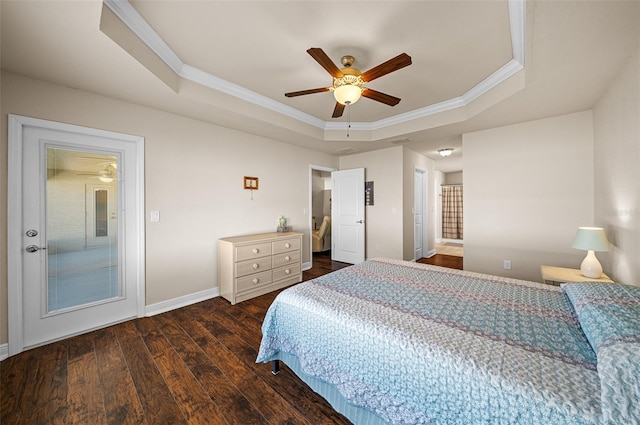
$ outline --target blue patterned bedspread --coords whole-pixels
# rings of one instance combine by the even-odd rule
[[[278,359],[279,352],[297,355],[304,372],[334,386],[349,402],[374,412],[389,424],[589,424],[602,423],[600,382],[596,368],[596,356],[581,328],[569,300],[558,287],[401,261],[375,259],[305,282],[282,292],[269,309],[263,324],[263,337],[257,361],[262,362]]]

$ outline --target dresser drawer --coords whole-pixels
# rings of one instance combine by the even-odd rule
[[[273,281],[277,281],[282,279],[300,275],[301,267],[299,263],[292,265],[278,268],[273,270]]]
[[[272,265],[272,257],[268,256],[268,257],[257,258],[236,263],[236,277],[240,277],[259,272],[263,271],[267,271],[271,269]]]
[[[262,272],[236,279],[236,284],[237,292],[241,292],[254,289],[272,282],[272,271],[265,271],[267,272]]]
[[[300,251],[289,252],[288,253],[278,254],[273,256],[272,267],[276,268],[277,267],[283,266],[300,262],[301,258]]]
[[[274,254],[276,254],[300,249],[300,238],[293,238],[289,239],[286,239],[272,242],[272,249]]]
[[[259,243],[261,244],[256,244],[241,246],[236,246],[236,261],[240,261],[267,256],[272,254],[272,250],[271,243]]]

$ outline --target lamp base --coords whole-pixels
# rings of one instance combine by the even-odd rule
[[[586,256],[581,265],[581,272],[583,276],[596,279],[601,277],[603,272],[602,267],[600,263],[597,259],[593,250],[589,250]]]

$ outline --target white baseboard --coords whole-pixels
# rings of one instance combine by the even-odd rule
[[[436,251],[437,250],[433,249],[429,251],[428,252],[426,258],[430,258],[434,256],[435,254],[436,256]]]
[[[7,359],[8,357],[9,352],[8,345],[7,343],[3,344],[0,344],[0,361]]]
[[[302,263],[302,271],[304,271],[308,270],[312,268],[311,262],[305,262],[307,263]]]
[[[169,300],[146,306],[145,311],[145,316],[152,316],[173,310],[203,301],[219,296],[219,288],[214,288],[187,295]]]

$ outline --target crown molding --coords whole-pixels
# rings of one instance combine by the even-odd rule
[[[272,99],[225,80],[186,64],[184,64],[179,76],[209,88],[249,102],[261,107],[272,110],[279,113],[319,128],[324,128],[325,122],[311,115]]]
[[[508,0],[509,19],[513,58],[504,65],[461,96],[411,111],[373,122],[356,122],[352,123],[324,121],[311,115],[213,75],[185,63],[171,49],[127,0],[103,0],[104,4],[179,76],[203,86],[273,111],[326,131],[346,129],[349,125],[352,131],[372,131],[424,118],[466,106],[507,80],[524,68],[525,48],[525,0]]]
[[[179,75],[184,65],[183,61],[173,51],[127,0],[103,0],[103,4],[107,7],[158,56],[164,62],[177,74]]]

